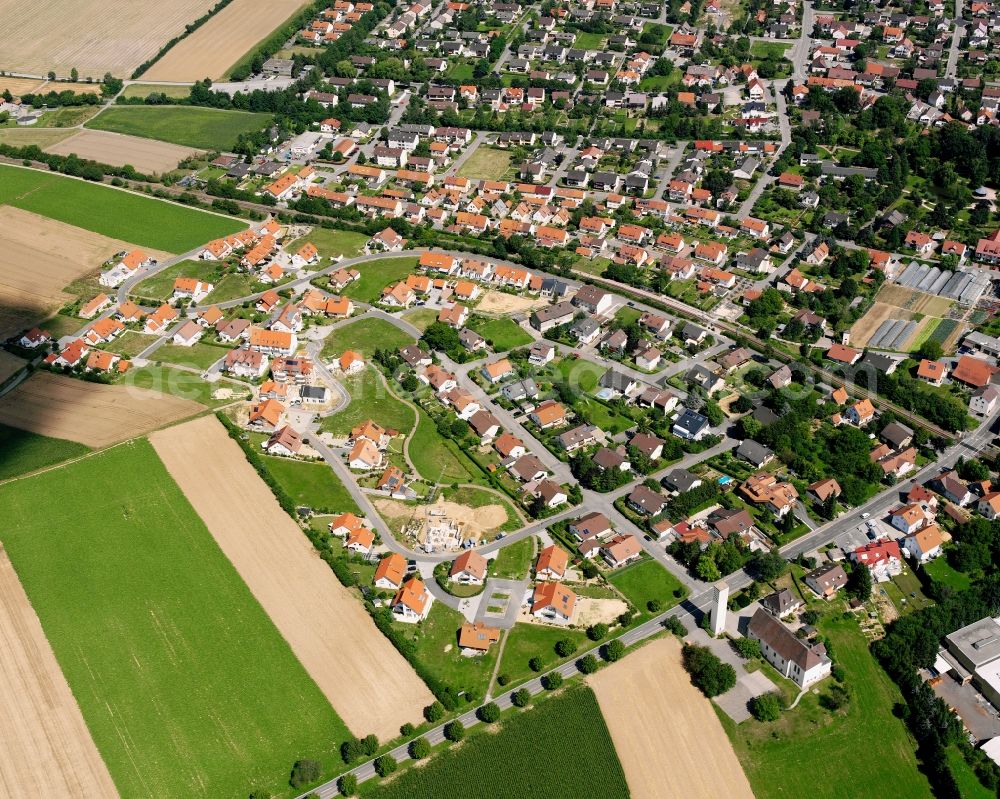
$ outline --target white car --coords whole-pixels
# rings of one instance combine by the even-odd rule
[[[861,518],[864,519],[868,519],[871,515],[869,512],[865,512],[861,514]]]

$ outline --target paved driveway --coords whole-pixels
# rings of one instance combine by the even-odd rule
[[[528,588],[528,581],[524,580],[519,581],[513,580],[489,579],[485,590],[480,596],[479,608],[476,617],[476,621],[504,629],[511,629],[515,624],[524,595]],[[502,611],[490,611],[491,607],[497,609],[502,607]]]

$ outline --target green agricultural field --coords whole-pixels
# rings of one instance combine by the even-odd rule
[[[620,591],[639,611],[641,619],[655,615],[648,610],[647,604],[654,599],[662,602],[664,610],[676,604],[686,592],[678,580],[655,560],[645,559],[616,571],[608,577],[608,581]]]
[[[287,796],[290,765],[301,757],[318,758],[329,775],[338,761],[335,747],[349,734],[166,471],[147,440],[137,440],[73,464],[0,487],[0,504],[10,515],[0,537],[37,614],[96,743],[123,799],[134,797],[245,797],[252,788]],[[75,484],[87,490],[66,491]]]
[[[271,120],[271,115],[265,114],[187,106],[112,106],[88,122],[84,127],[153,139],[190,147],[214,151],[231,149],[240,134],[256,132],[266,127]]]
[[[453,442],[445,439],[440,435],[434,421],[421,409],[417,427],[409,441],[408,450],[411,459],[420,476],[431,482],[450,483],[456,482],[463,483],[483,478],[481,474],[470,462],[467,468],[465,458],[460,455]]]
[[[227,380],[222,380],[216,383],[209,383],[201,379],[199,374],[172,368],[168,366],[151,365],[137,369],[130,369],[123,378],[122,383],[171,395],[198,402],[211,408],[230,403],[240,399],[249,398],[250,392],[246,386]],[[211,397],[216,390],[229,388],[234,392],[232,398],[216,400]]]
[[[404,279],[415,270],[419,259],[413,256],[384,258],[355,265],[362,277],[346,286],[342,294],[354,300],[369,303],[377,302],[381,297],[382,291],[386,286]]]
[[[168,97],[177,99],[182,98],[186,98],[190,96],[190,86],[174,86],[154,84],[132,84],[125,87],[121,95],[127,98],[138,97],[144,98],[154,93],[163,94]]]
[[[289,252],[295,252],[308,242],[313,244],[317,249],[321,257],[325,259],[338,257],[351,258],[360,254],[368,238],[365,234],[347,230],[336,230],[320,227],[316,227],[308,234],[286,245],[285,249]]]
[[[72,128],[84,123],[96,114],[98,110],[96,106],[63,106],[44,113],[37,123],[41,128]]]
[[[390,322],[378,317],[363,317],[335,329],[326,337],[320,356],[325,360],[337,358],[347,350],[353,350],[370,359],[377,349],[389,349],[394,352],[403,347],[414,343],[413,337],[404,332]]]
[[[380,374],[370,367],[341,381],[352,399],[344,410],[323,419],[322,430],[339,435],[346,435],[357,425],[370,418],[382,426],[394,429],[403,434],[408,434],[415,424],[415,413],[413,409],[389,393]]]
[[[320,513],[360,512],[356,504],[342,483],[326,463],[313,463],[277,457],[264,456],[263,460],[268,470],[279,484],[297,505],[304,505]]]
[[[775,799],[806,795],[818,799],[906,797],[910,799],[929,799],[931,793],[926,779],[917,769],[915,746],[902,721],[892,715],[892,705],[902,699],[898,691],[872,657],[855,620],[837,617],[821,620],[820,630],[831,638],[834,661],[844,667],[851,698],[846,708],[833,714],[820,706],[816,695],[808,692],[793,711],[786,711],[777,722],[765,723],[749,720],[737,726],[723,713],[718,714],[746,773],[757,799]],[[826,684],[819,685],[820,694],[825,692]]]
[[[0,143],[16,147],[24,147],[34,145],[44,149],[54,145],[76,134],[77,130],[67,129],[37,128],[6,128],[0,127]]]
[[[462,655],[457,644],[458,631],[465,620],[460,613],[438,601],[433,604],[428,618],[419,625],[394,622],[394,626],[406,640],[412,641],[415,647],[415,655],[423,668],[435,678],[455,689],[456,693],[466,692],[480,699],[485,695],[493,671],[498,646],[491,647],[491,651],[482,657],[469,658]]]
[[[528,537],[504,547],[500,550],[490,566],[490,574],[501,579],[522,579],[526,577],[534,559],[534,537]]]
[[[151,357],[157,361],[198,369],[206,370],[226,355],[230,349],[205,343],[199,342],[190,347],[171,344],[165,344],[156,349]]]
[[[509,170],[511,159],[511,153],[481,144],[457,171],[457,176],[474,179],[499,180]]]
[[[34,471],[88,453],[90,448],[80,443],[38,435],[30,432],[0,424],[0,480],[4,480]]]
[[[159,301],[165,301],[172,296],[175,279],[182,277],[190,277],[214,284],[222,279],[221,265],[218,261],[189,260],[182,261],[159,272],[140,282],[133,287],[131,294],[136,297]]]
[[[536,707],[505,719],[495,734],[485,731],[473,735],[459,748],[435,757],[421,768],[412,768],[385,786],[362,786],[362,796],[378,799],[408,799],[443,796],[442,786],[448,786],[463,799],[580,799],[587,797],[606,799],[625,799],[630,795],[623,771],[593,691],[584,685],[576,685],[555,696],[547,698]]]
[[[510,318],[490,318],[475,316],[468,326],[485,338],[497,352],[505,352],[513,349],[531,344],[534,339]]]
[[[154,249],[175,253],[186,252],[210,240],[245,229],[245,222],[112,188],[54,174],[0,164],[0,204],[6,204],[111,237]]]
[[[550,669],[570,658],[559,658],[555,651],[555,644],[562,639],[569,639],[577,643],[581,649],[586,646],[587,640],[583,631],[554,626],[523,622],[518,622],[508,634],[499,671],[510,676],[512,684],[517,684],[536,676],[527,663],[534,657],[540,657],[544,670]]]

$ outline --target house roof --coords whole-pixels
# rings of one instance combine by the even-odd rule
[[[559,576],[564,575],[569,563],[569,556],[564,550],[553,544],[541,550],[537,559],[535,567],[536,572],[550,571]]]
[[[542,582],[536,584],[534,590],[531,609],[533,613],[548,608],[552,608],[566,617],[572,617],[573,611],[575,607],[576,595],[571,589],[559,582]]]
[[[460,648],[481,651],[487,651],[492,643],[498,642],[500,635],[500,629],[488,626],[481,622],[472,623],[465,622],[459,630],[458,642]]]
[[[430,599],[430,595],[422,581],[418,577],[413,577],[400,587],[392,602],[393,606],[401,604],[418,615],[422,615]]]
[[[470,550],[465,551],[456,558],[452,565],[450,572],[450,576],[455,576],[464,572],[469,574],[475,578],[481,580],[485,577],[487,569],[487,562],[485,558],[474,550]]]
[[[400,586],[406,573],[407,563],[405,558],[398,553],[390,553],[381,559],[374,574],[373,583],[383,579],[387,580],[393,585]]]
[[[799,639],[779,620],[763,609],[757,609],[749,624],[748,632],[767,645],[785,660],[793,662],[804,672],[822,663],[824,659],[817,651]]]
[[[987,385],[997,368],[983,360],[967,355],[963,355],[958,360],[952,374],[953,378],[972,386],[979,388]]]

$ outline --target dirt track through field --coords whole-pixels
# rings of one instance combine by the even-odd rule
[[[62,290],[76,279],[95,271],[110,257],[123,250],[134,249],[134,245],[10,206],[0,205],[0,227],[3,231],[3,246],[0,253],[0,339],[19,331],[29,323],[46,317],[72,297]],[[167,254],[145,249],[150,256],[162,259]]]
[[[164,425],[193,415],[205,409],[197,402],[130,386],[93,383],[46,372],[38,372],[0,399],[0,422],[42,435],[71,440],[93,447],[100,447],[144,434]]]
[[[29,3],[22,0],[0,0],[0,17],[4,22],[0,32],[0,69],[43,75],[53,70],[61,77],[67,76],[74,67],[82,77],[101,79],[107,71],[120,78],[127,78],[136,67],[153,56],[171,38],[182,33],[185,25],[192,22],[212,7],[212,0],[74,0],[38,0]]]
[[[266,38],[306,3],[301,0],[273,0],[265,4],[257,0],[235,0],[192,34],[169,50],[166,55],[141,76],[146,81],[196,81],[206,78],[219,79],[259,42]]]
[[[678,797],[688,799],[754,799],[749,783],[710,703],[691,683],[681,664],[679,642],[673,637],[659,639],[630,654],[622,661],[587,678],[597,697],[625,774],[633,799],[660,799]]]
[[[5,552],[0,548],[0,705],[3,715],[0,733],[0,794],[7,799],[38,799],[42,797],[79,797],[83,799],[117,798],[118,793],[91,737],[78,707],[35,613]]]
[[[420,723],[422,710],[434,697],[405,660],[375,626],[358,599],[343,587],[316,553],[306,537],[282,509],[221,424],[211,416],[203,418],[155,433],[149,437],[159,456],[219,544],[305,668],[350,730],[360,736],[374,732],[382,741],[396,736],[403,722]]]
[[[86,129],[79,132],[69,138],[45,148],[46,152],[61,155],[75,154],[82,158],[95,160],[102,163],[118,166],[129,164],[141,172],[162,174],[175,168],[179,162],[199,152],[196,149],[139,137],[103,131]]]

